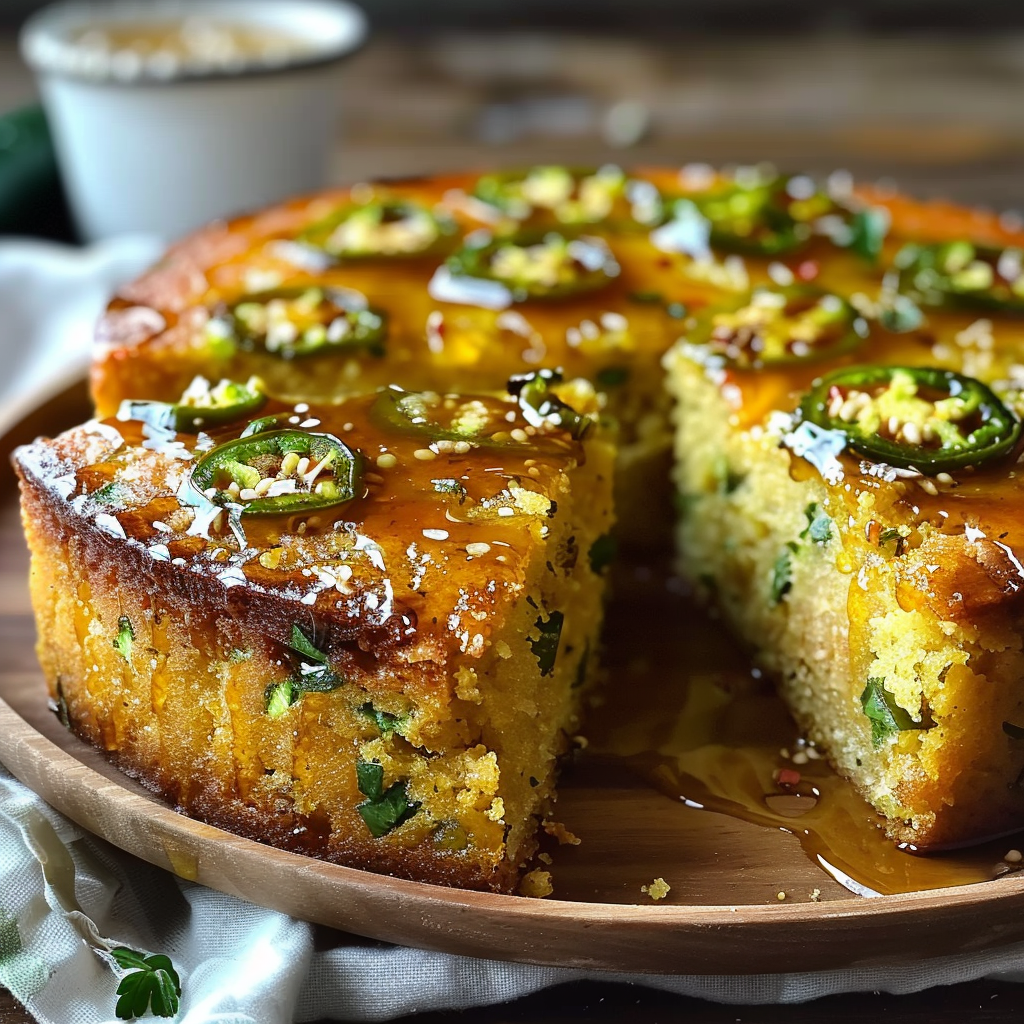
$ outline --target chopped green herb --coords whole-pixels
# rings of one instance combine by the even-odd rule
[[[741,486],[745,478],[744,474],[736,472],[725,455],[720,455],[715,458],[712,469],[717,491],[722,494],[729,495],[733,493]]]
[[[879,546],[881,546],[894,540],[899,540],[901,536],[899,530],[896,528],[887,528],[881,532],[878,542]]]
[[[147,956],[123,946],[111,950],[111,954],[118,966],[130,972],[122,978],[116,991],[119,997],[115,1009],[117,1017],[124,1020],[130,1020],[142,1016],[151,1010],[153,1014],[163,1017],[173,1017],[178,1013],[181,990],[180,979],[169,958],[161,954]]]
[[[916,722],[906,710],[896,703],[895,696],[884,687],[884,677],[878,678],[870,677],[860,699],[865,714],[871,722],[872,742],[875,747],[879,746],[887,739],[902,731],[928,729],[931,725],[930,721]]]
[[[537,660],[542,676],[550,675],[553,671],[557,655],[560,637],[564,619],[564,614],[557,610],[552,612],[546,620],[542,615],[536,619],[535,626],[539,633],[538,639],[528,638],[533,654]]]
[[[1002,728],[1005,734],[1014,739],[1024,739],[1024,727],[1015,725],[1005,720],[1002,724]]]
[[[265,708],[267,716],[272,720],[280,717],[294,704],[298,701],[301,696],[302,690],[290,679],[282,682],[270,684],[265,691]]]
[[[788,549],[781,552],[774,564],[772,571],[770,593],[772,604],[779,604],[784,596],[789,592],[792,586],[792,560],[791,553]]]
[[[799,535],[801,539],[809,539],[815,543],[826,544],[831,538],[832,519],[820,509],[817,503],[811,503],[804,509],[808,525]]]
[[[457,497],[460,505],[465,502],[467,494],[467,490],[458,480],[451,478],[431,479],[434,490],[438,493],[450,495]]]
[[[121,655],[125,661],[130,661],[132,653],[133,643],[135,636],[133,628],[129,617],[121,615],[118,620],[118,630],[116,639],[113,642],[113,646]]]
[[[593,573],[600,574],[613,562],[617,552],[617,540],[610,532],[599,536],[591,545],[588,555],[590,567]]]
[[[406,780],[395,781],[387,790],[383,789],[384,770],[379,763],[359,760],[356,767],[358,789],[369,799],[358,805],[356,809],[375,838],[380,838],[412,817],[420,807],[420,802],[411,802],[408,797]]]
[[[335,673],[329,666],[327,656],[313,645],[297,625],[293,625],[288,646],[303,658],[293,658],[293,669],[292,682],[303,691],[320,692],[329,692],[343,685],[344,679]]]
[[[630,371],[627,367],[610,366],[602,369],[595,374],[595,381],[600,387],[607,388],[620,386],[626,382],[630,376]]]
[[[401,734],[408,723],[408,715],[401,716],[376,709],[372,703],[367,702],[358,709],[360,713],[374,722],[382,735],[388,735],[396,732]]]
[[[655,304],[663,302],[663,297],[660,293],[653,291],[633,291],[628,294],[629,300],[635,303],[644,304]]]

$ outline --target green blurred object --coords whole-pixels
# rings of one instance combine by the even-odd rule
[[[43,109],[37,105],[20,109],[0,116],[0,235],[14,234],[35,236],[72,242],[75,236],[64,195],[52,139]]]

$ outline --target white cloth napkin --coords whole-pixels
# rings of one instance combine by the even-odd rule
[[[119,970],[108,954],[116,945],[169,956],[182,979],[179,1024],[284,1024],[316,1020],[382,1021],[419,1011],[463,1009],[506,1001],[558,984],[586,979],[640,985],[727,1003],[791,1003],[842,992],[879,990],[899,994],[991,976],[1024,982],[1024,942],[968,956],[937,959],[908,966],[743,977],[631,975],[486,961],[387,945],[338,934],[336,948],[315,951],[311,925],[174,877],[78,829],[0,767],[0,979],[42,1024],[113,1024]],[[115,283],[138,273],[161,249],[156,239],[118,239],[84,251],[35,242],[0,242],[0,364],[9,370],[0,381],[0,406],[6,415],[42,398],[85,367],[93,323]]]

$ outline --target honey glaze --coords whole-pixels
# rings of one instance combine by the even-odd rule
[[[926,855],[900,848],[885,836],[884,821],[812,746],[805,743],[770,682],[759,675],[722,622],[697,604],[680,581],[661,566],[619,565],[604,634],[607,677],[585,721],[586,745],[563,774],[557,816],[581,843],[545,849],[552,859],[556,898],[649,904],[640,886],[662,876],[672,888],[664,903],[776,903],[781,891],[790,902],[884,895],[985,882],[1017,868],[1012,851],[1024,844],[1024,836],[999,838],[970,848]],[[622,860],[622,836],[630,835],[628,860]]]

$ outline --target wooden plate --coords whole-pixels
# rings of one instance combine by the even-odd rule
[[[671,630],[646,631],[629,587],[651,590],[651,566],[632,567],[610,619],[619,620],[609,659],[612,682],[592,721],[596,743],[563,776],[558,816],[582,843],[547,846],[556,893],[546,900],[473,893],[398,880],[316,861],[267,847],[181,816],[107,764],[104,757],[65,731],[47,707],[45,687],[34,656],[34,627],[27,592],[27,556],[21,536],[14,481],[5,459],[0,538],[0,761],[59,811],[120,848],[179,875],[291,915],[377,939],[477,956],[574,967],[658,973],[738,974],[884,965],[977,950],[1024,938],[1024,874],[939,889],[945,879],[982,877],[977,865],[997,860],[1008,844],[984,850],[971,861],[922,861],[895,853],[878,839],[869,809],[843,798],[857,852],[836,845],[837,858],[808,842],[813,831],[763,813],[755,822],[696,808],[698,801],[667,798],[665,759],[652,772],[647,749],[664,749],[681,724],[672,688],[657,689],[666,665],[685,661],[688,677],[717,678],[727,657],[723,650],[680,650]],[[79,381],[5,427],[4,452],[40,433],[53,433],[89,416],[85,386]],[[863,898],[833,880],[859,856],[881,879],[905,872],[891,886],[928,885],[931,890]],[[741,746],[717,745],[713,766],[738,765],[729,778],[759,778]],[[777,711],[757,702],[738,732],[764,730]],[[689,705],[688,721],[732,714],[719,690],[718,704]],[[672,886],[667,898],[656,903],[640,889],[661,876]],[[832,857],[833,876],[821,868]]]

